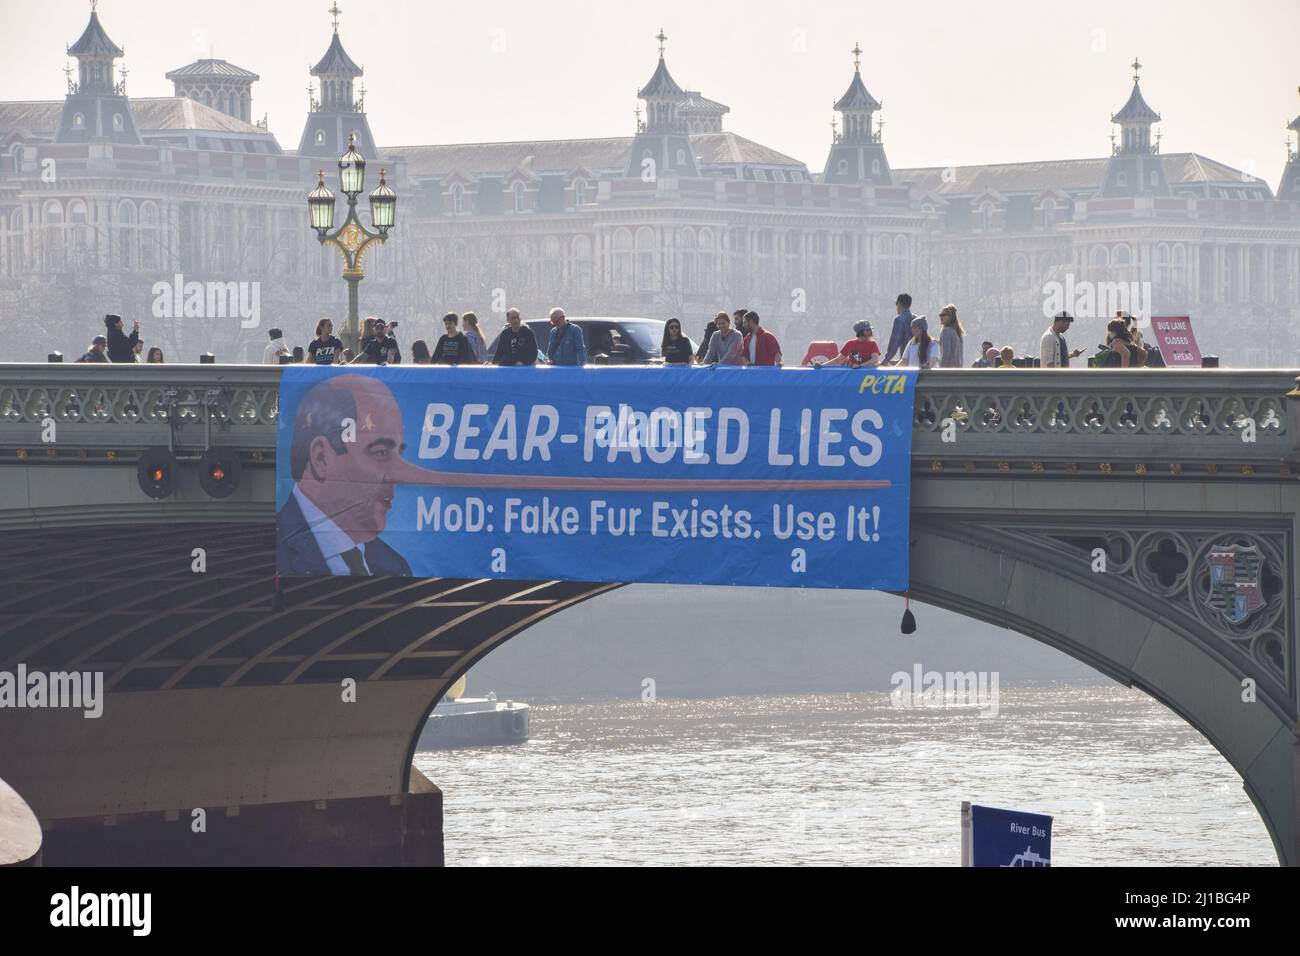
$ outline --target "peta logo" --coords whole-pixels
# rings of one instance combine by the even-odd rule
[[[162,280],[153,285],[151,291],[155,298],[152,304],[152,313],[155,318],[200,318],[211,319],[236,317],[241,319],[241,329],[257,328],[260,324],[260,282],[186,281],[183,274],[176,274],[172,281]]]
[[[134,936],[149,936],[151,929],[151,893],[83,893],[74,884],[69,893],[56,893],[51,898],[50,924],[54,927],[130,927]]]

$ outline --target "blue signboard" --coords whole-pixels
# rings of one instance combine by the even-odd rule
[[[979,867],[1051,867],[1051,839],[1052,817],[1048,815],[988,807],[963,803],[962,810],[963,865]]]
[[[335,367],[286,367],[281,382],[277,460],[277,568],[284,575],[356,574],[903,590],[908,586],[909,480],[915,370],[646,367],[581,368]]]

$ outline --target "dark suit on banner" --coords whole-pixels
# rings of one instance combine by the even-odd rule
[[[296,498],[292,495],[277,516],[277,567],[280,573],[288,575],[329,575],[337,573],[330,568]],[[412,572],[409,563],[396,551],[380,538],[375,538],[360,547],[365,567],[372,576],[411,576]]]

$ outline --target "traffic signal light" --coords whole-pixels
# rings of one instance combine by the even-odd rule
[[[142,491],[151,498],[160,499],[169,497],[175,492],[177,463],[175,456],[168,448],[161,446],[154,446],[143,451],[137,466],[137,479]]]
[[[224,498],[230,495],[238,485],[242,474],[242,470],[237,450],[231,448],[213,447],[205,451],[198,463],[198,474],[200,485],[209,496],[215,498]]]

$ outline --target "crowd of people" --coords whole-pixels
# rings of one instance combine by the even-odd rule
[[[507,310],[505,327],[489,342],[475,312],[447,313],[442,318],[444,331],[431,349],[424,338],[411,342],[410,359],[413,364],[528,366],[538,364],[587,365],[589,355],[582,326],[569,320],[562,308],[552,308],[544,347],[516,308]],[[911,294],[899,293],[885,350],[878,344],[870,320],[855,321],[852,338],[819,365],[892,366],[926,369],[964,367],[964,330],[955,303],[940,308],[936,333],[932,335],[927,315],[913,315]],[[784,357],[780,343],[754,310],[742,308],[730,313],[721,310],[705,326],[698,346],[685,333],[680,320],[674,316],[666,321],[660,348],[664,364],[782,366]],[[270,329],[263,364],[400,364],[404,359],[395,334],[399,322],[367,317],[355,352],[335,337],[332,319],[322,318],[317,324],[314,338],[305,346],[288,346],[281,328]],[[1086,350],[1069,347],[1066,340],[1075,318],[1064,312],[1057,314],[1041,337],[1038,356],[1016,357],[1014,348],[983,341],[972,368],[1066,368]],[[1145,344],[1135,318],[1120,311],[1107,326],[1104,340],[1088,360],[1089,367],[1139,368],[1164,365],[1158,350]],[[80,362],[164,362],[163,351],[155,346],[145,354],[138,320],[126,335],[120,315],[105,315],[105,334],[96,336]]]

